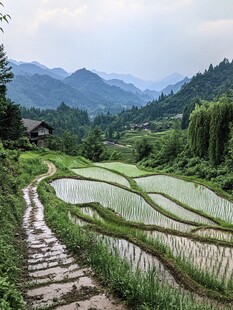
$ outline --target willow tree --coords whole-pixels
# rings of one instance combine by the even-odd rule
[[[188,138],[189,148],[193,153],[193,154],[201,157],[205,157],[208,155],[209,141],[210,118],[210,116],[208,110],[208,105],[205,101],[201,106],[197,105],[195,109],[193,111],[190,116],[188,131]]]
[[[190,118],[190,122],[188,130],[188,137],[189,147],[193,154],[202,157],[208,157],[212,165],[215,166],[219,165],[223,159],[223,155],[226,153],[230,138],[230,134],[233,122],[233,102],[231,98],[227,97],[222,97],[218,102],[206,104],[205,102],[202,106],[197,106],[191,114]]]
[[[220,164],[223,155],[227,144],[230,138],[230,133],[233,122],[233,102],[231,102],[226,97],[219,102],[215,103],[211,106],[209,110],[210,116],[210,128],[209,151],[209,158],[213,166]]]

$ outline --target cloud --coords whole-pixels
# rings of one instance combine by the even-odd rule
[[[39,29],[41,25],[47,24],[51,24],[56,25],[60,27],[65,27],[74,23],[75,22],[76,24],[80,17],[84,14],[87,9],[87,5],[85,5],[80,7],[73,10],[69,8],[66,7],[62,8],[56,8],[48,10],[42,9],[44,10],[39,10],[39,11],[32,24],[30,28],[30,31],[34,31]]]
[[[233,0],[225,0],[107,0],[5,0],[5,11],[11,15],[12,19],[6,27],[3,39],[10,57],[19,60],[38,60],[49,66],[62,66],[70,71],[81,67],[94,68],[101,70],[130,73],[149,79],[156,79],[176,71],[190,75],[208,67],[210,62],[215,63],[226,57],[233,54]]]
[[[204,21],[201,25],[201,31],[206,35],[216,35],[220,34],[224,36],[227,34],[233,34],[233,19],[221,19],[217,20],[210,20]]]

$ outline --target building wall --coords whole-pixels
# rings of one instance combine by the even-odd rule
[[[41,125],[38,129],[38,136],[48,135],[49,133],[49,129],[42,126]]]

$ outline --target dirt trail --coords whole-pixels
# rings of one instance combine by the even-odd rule
[[[56,172],[56,168],[52,163],[47,161],[48,171],[46,174],[39,176],[23,190],[24,197],[26,204],[26,211],[24,216],[23,225],[27,237],[28,257],[29,288],[26,294],[26,297],[29,309],[38,309],[45,308],[60,310],[75,310],[102,309],[122,310],[126,309],[123,305],[107,297],[103,290],[90,276],[92,270],[80,268],[74,257],[68,253],[66,246],[59,241],[51,230],[46,224],[44,218],[44,208],[38,197],[37,190],[37,186],[40,181],[48,176],[52,175]]]

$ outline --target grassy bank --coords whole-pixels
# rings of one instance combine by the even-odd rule
[[[26,249],[25,248],[25,237],[22,230],[22,220],[25,208],[25,203],[22,197],[22,193],[21,189],[33,179],[35,175],[39,174],[47,170],[39,158],[25,158],[22,160],[17,152],[4,150],[1,146],[0,153],[0,250],[0,309],[5,310],[9,310],[13,309],[18,310],[22,310],[26,308],[23,300],[24,282],[27,275],[24,274],[25,266]]]
[[[52,195],[50,187],[44,183],[39,186],[40,196],[45,207],[45,215],[48,223],[72,252],[76,254],[79,259],[85,264],[92,267],[102,284],[108,287],[109,290],[117,296],[124,299],[127,303],[130,309],[154,309],[163,310],[170,309],[199,310],[215,309],[206,305],[200,305],[190,297],[184,296],[184,294],[170,288],[162,286],[156,279],[154,269],[146,273],[140,271],[132,272],[131,267],[127,263],[122,261],[118,255],[111,255],[104,245],[96,241],[96,234],[86,230],[85,231],[70,221],[68,217],[67,206],[62,202]]]

